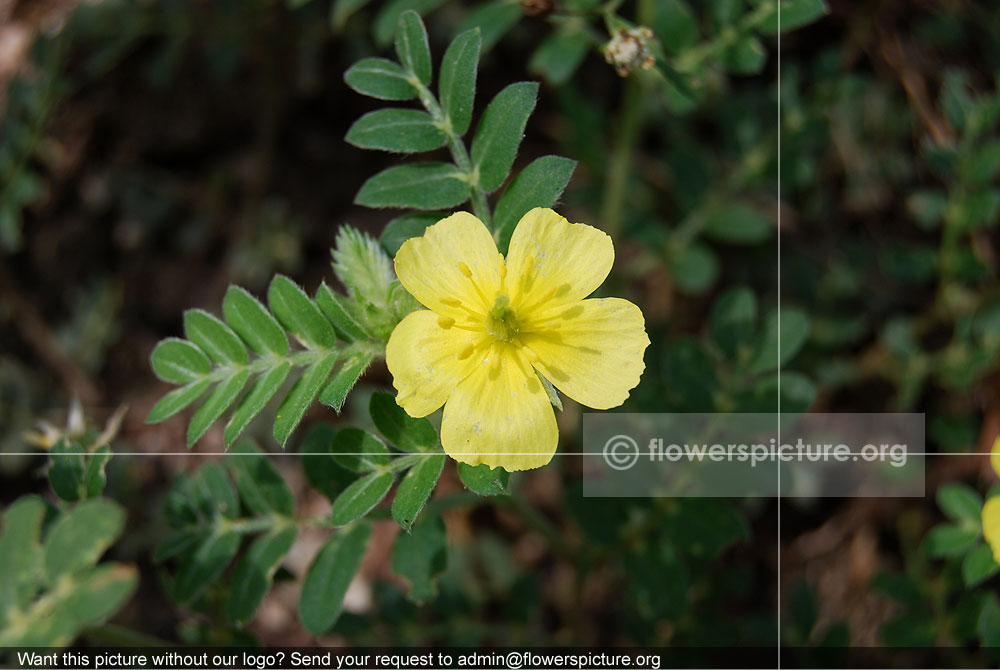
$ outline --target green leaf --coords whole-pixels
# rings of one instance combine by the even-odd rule
[[[474,106],[477,73],[481,46],[481,38],[479,29],[473,29],[461,33],[451,42],[444,55],[440,70],[440,79],[438,87],[440,101],[442,108],[449,118],[453,132],[460,137],[469,129]]]
[[[937,502],[943,513],[953,520],[960,522],[964,521],[977,526],[981,523],[981,516],[983,504],[982,496],[976,491],[967,485],[960,483],[945,483],[938,488],[936,496]]]
[[[344,362],[324,389],[319,401],[333,408],[339,413],[342,408],[347,396],[373,359],[374,354],[361,352],[356,354]]]
[[[912,607],[920,604],[924,599],[924,595],[921,591],[920,584],[917,580],[907,575],[892,573],[883,571],[878,573],[871,581],[871,587],[877,591],[883,593],[902,605]]]
[[[397,324],[404,318],[413,312],[424,308],[408,290],[397,280],[390,286],[389,293],[389,309],[394,320],[393,324]]]
[[[240,509],[238,497],[225,471],[218,462],[210,461],[200,466],[192,480],[192,488],[197,499],[193,502],[209,519],[220,515],[228,519],[234,519],[238,517]]]
[[[577,163],[571,159],[552,155],[536,159],[515,176],[496,205],[494,217],[495,233],[500,253],[506,253],[511,236],[522,217],[536,207],[548,208],[553,206],[562,194],[572,175]]]
[[[288,343],[284,332],[276,320],[259,301],[239,286],[230,286],[224,298],[223,309],[225,321],[238,335],[249,348],[259,355],[264,356],[270,355],[285,356],[288,351]]]
[[[991,547],[987,543],[982,543],[965,556],[962,565],[962,574],[965,585],[969,588],[976,586],[996,574],[1000,569],[1000,565],[995,561]]]
[[[195,402],[211,385],[211,380],[206,379],[199,381],[193,382],[173,390],[156,403],[145,420],[149,424],[159,423],[173,416]]]
[[[246,509],[252,514],[259,516],[275,514],[291,517],[295,514],[294,496],[279,473],[264,453],[249,441],[242,441],[234,447],[227,459]]]
[[[748,522],[738,507],[728,500],[714,498],[708,499],[678,498],[677,504],[661,523],[661,529],[675,547],[701,559],[713,559],[729,546],[738,541],[750,541],[751,532]]]
[[[1000,145],[990,142],[982,144],[970,152],[970,155],[964,157],[961,173],[962,177],[977,185],[987,185],[1000,174]]]
[[[384,58],[366,58],[356,63],[345,72],[344,81],[354,90],[360,94],[379,99],[399,101],[411,99],[417,95],[417,91],[407,80],[407,73],[397,64]]]
[[[392,394],[383,392],[374,392],[371,397],[369,405],[369,412],[376,427],[388,441],[403,451],[416,452],[432,450],[437,445],[438,435],[430,421],[425,418],[412,418],[396,402],[395,398]]]
[[[334,460],[342,467],[357,473],[367,473],[373,470],[387,465],[389,461],[388,449],[377,437],[359,428],[350,427],[341,430],[333,437],[331,447]]]
[[[960,199],[954,215],[955,226],[962,231],[969,231],[980,228],[990,227],[996,224],[1000,215],[1000,190],[993,189],[971,193]]]
[[[655,5],[655,17],[652,23],[653,29],[665,52],[671,56],[675,56],[697,43],[699,38],[698,22],[690,8],[681,0],[659,0]]]
[[[242,625],[253,619],[259,607],[271,586],[273,577],[279,566],[294,544],[298,534],[296,526],[287,526],[276,528],[261,536],[252,544],[246,554],[239,562],[234,569],[228,603],[228,613],[231,621],[237,625]]]
[[[671,276],[679,289],[686,293],[697,294],[704,292],[714,284],[719,274],[719,262],[714,252],[706,245],[696,242],[685,247],[672,255],[669,260]]]
[[[760,73],[766,62],[767,54],[761,41],[757,37],[750,35],[739,40],[723,53],[721,60],[726,69],[737,74],[750,75]]]
[[[560,412],[563,410],[563,406],[557,390],[552,383],[536,370],[536,375],[541,383],[552,406]]]
[[[980,536],[980,528],[976,527],[961,526],[952,524],[943,524],[935,527],[929,532],[925,539],[925,545],[930,556],[937,558],[944,558],[962,555],[970,549]]]
[[[199,349],[187,341],[176,338],[170,338],[162,341],[156,346],[151,355],[151,364],[155,374],[164,381],[176,384],[184,384],[199,380],[211,371],[211,364],[207,356]]]
[[[50,450],[48,478],[53,490],[60,499],[71,502],[80,499],[84,493],[83,483],[84,473],[84,449],[78,443],[69,441],[64,438],[58,441]]]
[[[980,613],[977,628],[981,642],[983,647],[1000,647],[1000,602],[995,594],[989,593],[983,603]]]
[[[87,464],[86,473],[84,479],[84,489],[88,498],[95,498],[100,496],[106,486],[107,480],[105,469],[112,456],[111,448],[107,445],[101,445],[91,456]]]
[[[182,562],[175,581],[173,595],[179,604],[188,604],[195,600],[211,583],[217,580],[238,551],[241,539],[240,533],[219,528],[210,535]]]
[[[479,174],[478,185],[487,192],[495,191],[504,181],[509,173],[523,136],[527,121],[537,102],[538,83],[534,82],[520,82],[507,86],[494,97],[481,118],[472,142],[471,155],[474,168]]]
[[[208,355],[211,360],[220,365],[234,364],[239,365],[245,365],[247,361],[247,353],[243,344],[233,331],[224,323],[214,316],[202,310],[195,309],[186,311],[184,317],[184,325],[186,337]]]
[[[773,373],[760,379],[750,388],[740,393],[735,394],[733,399],[734,411],[752,413],[776,412],[778,408],[779,386],[779,373]],[[781,412],[788,414],[796,414],[808,410],[815,401],[817,392],[813,383],[804,375],[791,371],[780,372],[780,388]]]
[[[772,225],[769,219],[757,211],[745,205],[739,204],[733,204],[715,209],[706,215],[705,233],[713,239],[730,244],[747,245],[759,243],[767,239],[771,233]]]
[[[304,471],[311,486],[328,498],[331,502],[355,480],[356,475],[337,464],[333,456],[333,441],[336,432],[332,425],[319,423],[310,427],[302,441],[299,449]]]
[[[389,0],[375,17],[372,33],[377,46],[384,47],[391,43],[399,22],[399,18],[404,11],[411,9],[422,15],[426,14],[442,4],[445,0]]]
[[[409,599],[419,603],[428,600],[437,594],[435,578],[447,568],[447,536],[445,524],[440,516],[435,514],[427,516],[414,526],[409,534],[402,534],[397,537],[392,550],[392,570],[407,579],[410,584]]]
[[[135,591],[138,584],[138,573],[134,567],[115,563],[107,563],[89,571],[76,582],[72,590],[56,609],[56,618],[64,618],[72,621],[72,627],[77,630],[98,624],[119,610]]]
[[[284,361],[258,378],[239,402],[225,428],[224,435],[224,441],[227,448],[237,439],[263,409],[281,387],[291,370],[291,361]]]
[[[330,349],[334,347],[336,338],[330,323],[325,319],[319,309],[301,288],[288,278],[279,274],[274,277],[268,291],[268,303],[277,320],[289,331],[296,335],[311,348]]]
[[[371,527],[365,523],[334,533],[316,557],[309,569],[303,583],[299,605],[299,617],[305,628],[315,635],[321,635],[331,628],[339,616],[347,589],[364,556],[371,534]]]
[[[364,516],[383,500],[392,486],[394,475],[390,472],[374,472],[362,477],[346,488],[337,498],[333,504],[330,520],[333,525],[340,526],[348,524]]]
[[[125,514],[121,507],[111,501],[103,499],[94,499],[80,503],[55,521],[44,542],[44,566],[46,578],[49,584],[55,584],[61,576],[74,574],[85,568],[93,565],[122,532],[125,522]]]
[[[352,125],[345,138],[347,142],[360,148],[380,150],[399,153],[414,153],[430,151],[444,146],[447,140],[446,135],[426,112],[412,109],[382,109],[365,114]]]
[[[406,71],[415,75],[423,84],[427,85],[431,82],[432,70],[431,57],[427,33],[419,14],[412,10],[407,10],[400,15],[395,32],[395,49],[400,62]]]
[[[187,441],[189,447],[196,443],[219,417],[223,414],[228,407],[234,403],[249,379],[250,375],[249,369],[244,369],[222,382],[221,381],[193,416],[188,428]]]
[[[528,64],[529,70],[542,76],[553,86],[562,85],[570,79],[583,61],[591,45],[591,39],[585,31],[574,27],[568,27],[554,32],[542,41],[531,57]]]
[[[401,481],[397,489],[392,506],[392,515],[395,521],[405,530],[409,531],[435,488],[445,465],[446,457],[442,454],[429,454],[424,457],[422,461],[412,468]]]
[[[427,210],[446,209],[452,208],[462,203],[469,197],[470,189],[469,184],[454,165],[443,163],[417,163],[389,168],[368,179],[362,186],[355,198],[355,203],[373,208],[392,207],[411,208]]]
[[[460,33],[476,28],[480,30],[483,51],[487,51],[516,25],[524,15],[522,8],[516,3],[505,0],[493,0],[489,2],[482,2],[470,7],[456,26],[456,32]]]
[[[463,484],[469,489],[482,496],[509,495],[508,484],[510,474],[500,467],[493,469],[486,465],[473,466],[459,462],[458,471]]]
[[[446,214],[435,212],[415,212],[392,219],[385,227],[380,238],[380,242],[389,255],[394,257],[404,242],[409,239],[423,235],[427,227],[437,222],[446,216]]]
[[[948,203],[946,194],[939,189],[915,191],[906,198],[906,208],[923,230],[932,230],[939,225],[947,208]]]
[[[157,545],[153,554],[153,562],[159,564],[169,559],[182,554],[191,549],[201,541],[202,535],[196,530],[187,528],[170,531]]]
[[[892,647],[917,648],[923,648],[933,646],[938,636],[936,623],[930,615],[924,612],[916,611],[911,611],[900,614],[886,622],[882,627],[880,635],[885,645]]]
[[[772,370],[785,365],[801,350],[808,338],[810,331],[810,322],[808,316],[802,311],[796,308],[781,308],[780,315],[777,311],[770,313],[765,320],[755,344],[753,357],[749,368],[750,372],[756,374]],[[779,337],[780,339],[780,358],[779,355]]]
[[[780,32],[784,33],[809,24],[824,16],[828,11],[824,0],[780,0],[779,10],[771,14],[767,19],[758,25],[758,30],[765,34],[771,35],[779,33],[779,12],[780,14]]]
[[[729,358],[735,358],[752,338],[757,315],[757,304],[756,297],[750,289],[745,287],[737,287],[728,290],[719,296],[713,304],[710,319],[710,328],[713,341],[719,351]]]
[[[350,226],[344,225],[339,229],[336,240],[336,246],[332,251],[332,266],[337,277],[343,282],[349,294],[362,303],[366,301],[380,310],[384,309],[389,289],[395,278],[392,261],[373,237]]]
[[[330,20],[333,28],[335,32],[340,32],[345,26],[350,16],[367,4],[371,0],[335,0],[331,7]]]
[[[3,531],[0,535],[0,575],[4,575],[0,582],[0,629],[6,618],[6,614],[11,608],[18,607],[24,585],[33,581],[40,564],[42,550],[39,540],[43,520],[45,516],[46,506],[43,500],[35,496],[24,496],[11,503],[6,509],[3,516]]]
[[[68,646],[83,629],[99,624],[118,610],[133,593],[137,583],[137,573],[134,567],[110,562],[62,582],[62,588],[46,591],[42,597],[34,601],[23,615],[27,621],[22,621],[20,626],[11,626],[0,629],[0,646],[42,647]]]
[[[307,368],[300,379],[294,385],[282,403],[278,411],[274,426],[273,436],[283,447],[288,438],[295,429],[305,413],[316,397],[336,363],[337,357],[336,353],[330,353]]]
[[[720,386],[716,374],[716,364],[704,345],[692,338],[684,336],[669,344],[663,359],[663,378],[672,380],[667,390],[667,396],[680,411],[689,412],[709,412],[715,409],[715,400]]]
[[[344,306],[342,298],[323,282],[317,290],[315,301],[320,310],[333,326],[336,333],[343,341],[350,342],[367,339],[369,336],[362,325],[350,314]]]

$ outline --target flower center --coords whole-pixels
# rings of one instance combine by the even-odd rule
[[[519,323],[514,312],[510,307],[510,298],[505,295],[498,295],[485,321],[486,330],[499,341],[509,342],[515,338],[519,331]]]

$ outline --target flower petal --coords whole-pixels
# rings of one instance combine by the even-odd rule
[[[535,208],[523,216],[513,233],[507,258],[506,290],[515,308],[520,311],[555,300],[561,303],[578,301],[590,295],[601,285],[609,273],[614,262],[614,248],[610,237],[599,229],[583,224],[572,224],[551,209]]]
[[[481,326],[481,318],[470,316],[470,309],[477,315],[485,315],[499,292],[501,267],[503,262],[489,231],[481,221],[468,212],[458,212],[427,228],[423,236],[410,239],[403,243],[395,257],[395,270],[402,284],[417,300],[430,309],[459,321],[470,320]]]
[[[554,412],[543,387],[530,366],[512,346],[496,343],[475,370],[457,386],[445,405],[441,431],[442,444],[447,454],[456,460],[472,465],[487,464],[492,468],[501,467],[509,471],[532,469],[546,465],[556,450],[558,433]]]
[[[982,517],[983,535],[993,552],[994,559],[1000,563],[1000,497],[995,496],[988,499],[985,503],[982,509]]]
[[[649,342],[644,326],[643,315],[637,306],[627,300],[616,298],[584,300],[531,314],[522,323],[521,342],[538,358],[531,360],[534,367],[562,392],[582,404],[595,409],[606,409],[620,405],[638,383],[644,369],[643,354]]]
[[[386,348],[386,362],[393,379],[393,384],[398,392],[397,403],[412,417],[424,417],[442,406],[459,383],[472,372],[477,362],[476,349],[478,343],[485,345],[486,335],[456,328],[442,328],[441,321],[446,318],[428,310],[420,310],[407,315],[393,330]]]
[[[991,454],[990,458],[991,464],[996,474],[1000,476],[1000,435],[997,436],[991,449]]]

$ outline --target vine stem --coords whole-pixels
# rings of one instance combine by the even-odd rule
[[[641,83],[634,77],[629,77],[625,83],[624,97],[617,126],[618,137],[610,162],[604,188],[602,208],[602,220],[605,231],[613,238],[617,238],[623,226],[624,212],[628,182],[642,122],[641,115],[642,92]]]
[[[478,170],[473,164],[468,151],[462,139],[454,130],[450,118],[431,91],[414,75],[408,81],[418,92],[418,96],[422,104],[431,116],[435,124],[445,135],[447,139],[447,146],[456,166],[465,177],[470,186],[470,200],[474,213],[486,226],[492,230],[492,216],[485,192],[479,184],[479,175]]]
[[[286,362],[291,363],[292,367],[302,367],[310,365],[331,354],[336,354],[339,359],[348,359],[358,353],[367,353],[380,357],[384,357],[386,343],[374,340],[365,340],[348,344],[338,349],[309,349],[301,351],[290,352],[284,356],[270,356],[258,358],[244,365],[224,365],[218,366],[202,378],[214,382],[223,381],[244,370],[249,370],[253,375],[268,372]]]
[[[698,45],[678,55],[674,63],[677,70],[683,73],[692,73],[706,61],[720,55],[728,48],[750,33],[775,13],[776,5],[770,2],[765,2],[752,11],[744,15],[734,26],[723,29],[718,36],[711,40]]]

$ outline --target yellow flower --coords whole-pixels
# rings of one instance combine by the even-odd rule
[[[500,254],[487,227],[470,213],[458,212],[429,227],[423,236],[405,241],[395,257],[395,270],[402,284],[427,309],[411,313],[394,329],[386,348],[386,361],[398,392],[397,402],[412,417],[423,417],[445,405],[440,436],[445,451],[456,460],[473,465],[485,464],[511,471],[541,467],[550,461],[559,440],[554,412],[539,374],[572,399],[595,409],[606,409],[622,404],[644,371],[643,352],[649,343],[641,311],[634,304],[619,298],[585,299],[608,277],[615,256],[610,236],[591,226],[570,223],[552,210],[537,208],[527,213],[515,228],[506,259]]]
[[[996,562],[1000,563],[1000,496],[994,496],[986,501],[982,509],[981,517],[984,537],[991,548]],[[998,436],[993,445],[990,456],[991,464],[996,472],[1000,475],[1000,436]]]
[[[986,501],[982,509],[982,516],[983,534],[985,539],[992,549],[994,560],[1000,564],[1000,496],[994,496]]]
[[[991,464],[995,472],[1000,476],[1000,435],[998,435],[993,444],[990,457]]]

